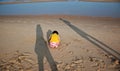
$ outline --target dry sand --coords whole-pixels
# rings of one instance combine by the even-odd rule
[[[83,17],[69,16],[1,16],[0,19],[0,71],[37,71],[45,69],[44,71],[73,71],[120,71],[120,61],[119,63],[120,57],[120,21],[119,19],[105,18]],[[58,48],[54,49],[50,48],[46,44],[48,31],[50,31],[51,29],[51,31],[56,30],[59,32],[61,39],[61,44]]]

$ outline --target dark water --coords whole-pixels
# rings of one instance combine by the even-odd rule
[[[115,17],[120,18],[120,3],[114,2],[86,2],[78,1],[80,2],[76,1],[72,2],[73,1],[70,1],[66,2],[44,2],[32,3],[16,4],[1,4],[0,7],[0,15],[34,15],[49,14],[59,14],[74,15],[89,16],[93,16],[108,17]]]
[[[0,0],[0,2],[14,2],[18,0],[16,0]]]

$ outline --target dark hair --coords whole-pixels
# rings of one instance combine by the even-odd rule
[[[53,33],[59,34],[58,31],[54,31],[51,33],[55,34]]]

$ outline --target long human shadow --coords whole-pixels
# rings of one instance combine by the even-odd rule
[[[62,21],[71,28],[73,29],[71,30],[73,30],[81,36],[87,40],[92,43],[106,52],[111,55],[115,57],[115,58],[120,60],[120,53],[119,53],[107,45],[97,39],[90,35],[85,32],[79,28],[78,28],[72,24],[68,21],[64,19],[60,18],[61,22]]]
[[[43,33],[40,25],[37,25],[36,28],[36,38],[35,51],[38,57],[39,71],[44,71],[44,62],[43,64],[44,60],[44,58],[45,56],[50,66],[51,70],[52,71],[58,71],[56,64],[51,54],[47,45],[47,43],[44,39],[43,37]]]

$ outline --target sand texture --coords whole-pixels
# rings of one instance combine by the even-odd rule
[[[0,19],[0,71],[120,71],[120,19],[104,18],[84,17],[66,16],[1,16]],[[61,39],[61,43],[59,47],[55,49],[49,47],[47,42],[50,32],[54,30],[56,30],[59,32]]]

